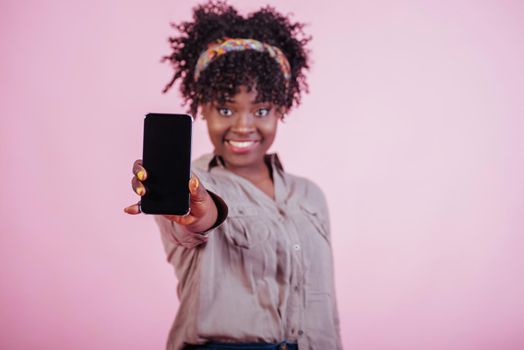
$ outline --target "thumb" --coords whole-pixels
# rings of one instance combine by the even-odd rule
[[[206,199],[207,197],[207,193],[204,187],[196,175],[192,175],[189,181],[190,201],[195,204],[199,203],[203,203]]]

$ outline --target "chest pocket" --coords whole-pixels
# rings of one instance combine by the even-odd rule
[[[270,222],[266,217],[267,214],[263,214],[254,207],[240,206],[235,207],[231,207],[226,222],[224,233],[229,243],[235,246],[247,249],[254,248],[267,241],[271,233]]]
[[[319,209],[307,202],[303,202],[298,205],[302,213],[306,218],[306,219],[325,240],[330,244],[329,234],[329,230],[327,222],[328,222],[328,218],[321,217],[323,216]]]

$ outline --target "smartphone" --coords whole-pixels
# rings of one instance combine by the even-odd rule
[[[148,113],[144,121],[143,154],[142,161],[147,173],[147,177],[144,182],[146,193],[141,200],[141,211],[148,214],[186,215],[189,211],[189,190],[188,185],[190,177],[191,149],[191,142],[193,118],[188,114]]]

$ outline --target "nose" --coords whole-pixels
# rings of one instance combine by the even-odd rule
[[[254,116],[252,116],[250,112],[246,112],[244,113],[239,113],[233,125],[232,126],[232,131],[236,133],[243,134],[248,134],[255,131],[255,125],[254,120],[255,122]]]

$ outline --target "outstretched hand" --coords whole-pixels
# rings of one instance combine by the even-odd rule
[[[188,184],[190,193],[190,212],[186,215],[161,215],[169,220],[187,227],[190,231],[197,232],[202,232],[206,231],[213,226],[217,219],[217,206],[196,175],[192,174]],[[147,171],[142,165],[141,160],[136,160],[133,165],[133,177],[131,181],[133,191],[138,195],[143,197],[146,193],[146,189],[143,183],[147,178]],[[140,201],[125,208],[124,212],[132,215],[141,214]]]

